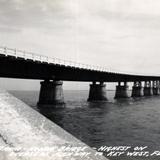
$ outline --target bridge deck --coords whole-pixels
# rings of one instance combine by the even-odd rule
[[[96,66],[83,64],[70,61],[67,61],[55,58],[52,58],[45,56],[34,54],[30,52],[26,52],[21,50],[11,49],[5,47],[1,47],[0,50],[0,77],[14,78],[31,79],[52,79],[68,81],[86,81],[84,82],[96,81],[111,82],[126,81],[128,82],[139,81],[160,80],[160,76],[152,76],[140,75],[130,74],[111,72],[107,71],[106,67],[102,67]]]

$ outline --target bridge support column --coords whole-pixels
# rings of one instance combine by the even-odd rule
[[[93,84],[90,84],[90,88],[88,101],[107,101],[106,86],[103,82],[100,82],[100,84],[96,84],[96,82],[93,82]]]
[[[160,94],[159,81],[153,81],[153,95],[159,95]]]
[[[149,96],[153,95],[153,89],[152,91],[151,81],[145,81],[144,90],[144,96]]]
[[[124,82],[124,85],[121,85],[121,82],[118,82],[118,86],[116,86],[116,88],[115,99],[122,98],[128,98],[129,97],[128,94],[128,90],[129,86],[127,86],[127,82]]]
[[[143,90],[141,89],[143,89],[141,81],[135,81],[133,86],[132,89],[132,95],[130,96],[135,97],[139,97],[143,96]]]
[[[56,104],[64,104],[64,98],[62,84],[64,83],[61,81],[52,81],[46,80],[42,82],[41,81],[41,86],[39,98],[38,106],[42,107],[55,105]]]

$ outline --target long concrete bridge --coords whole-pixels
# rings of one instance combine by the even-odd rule
[[[78,63],[77,62],[67,61],[59,59],[28,52],[21,50],[4,47],[0,47],[0,77],[10,78],[31,79],[35,79],[42,80],[38,105],[40,106],[44,106],[62,103],[64,103],[63,89],[62,85],[62,81],[72,81],[91,82],[89,94],[88,101],[106,101],[107,99],[105,82],[117,82],[118,84],[116,88],[115,98],[128,98],[128,92],[129,86],[128,88],[127,82],[133,82],[132,97],[136,97],[156,95],[160,95],[160,76],[142,75],[119,73],[109,71],[104,67],[90,65]]]

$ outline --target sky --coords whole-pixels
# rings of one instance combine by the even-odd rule
[[[129,73],[160,75],[159,61],[160,57],[160,8],[160,0],[99,0],[101,1],[93,0],[33,0],[0,0],[0,46],[7,46],[11,48],[16,48],[34,52],[36,53],[73,61],[89,64],[104,66],[110,71]],[[21,88],[38,88],[40,83],[36,81],[12,80],[0,79],[0,85],[10,89],[16,89],[18,84]],[[69,89],[73,83],[65,83],[65,87]],[[75,88],[79,88],[82,83],[74,83]],[[83,89],[89,84],[83,84]]]

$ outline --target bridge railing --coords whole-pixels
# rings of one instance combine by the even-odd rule
[[[60,58],[54,58],[38,54],[33,53],[31,52],[27,52],[23,50],[16,49],[5,47],[1,47],[0,45],[0,54],[2,55],[9,56],[13,56],[17,58],[20,58],[36,61],[48,63],[50,64],[61,65],[72,67],[84,69],[98,71],[104,72],[108,72],[109,70],[107,68],[98,66],[85,64],[72,61],[59,59]]]
[[[111,73],[120,74],[141,75],[143,74],[130,72],[125,73],[118,70],[116,70],[112,69],[112,70],[105,67],[98,66],[85,64],[72,61],[59,59],[59,58],[48,57],[48,56],[38,54],[31,52],[27,52],[23,50],[16,49],[5,47],[0,46],[0,55],[7,56],[12,56],[18,58],[22,58],[28,60],[37,61],[43,63],[53,64],[58,65],[63,65],[67,67],[70,67],[84,69],[88,70],[104,72]],[[147,74],[147,76],[154,76],[151,74]],[[156,75],[156,76],[160,76],[160,75]]]

